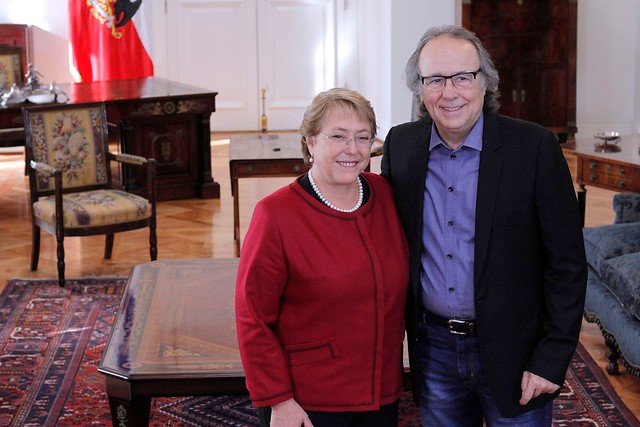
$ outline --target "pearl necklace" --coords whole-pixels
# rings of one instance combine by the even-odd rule
[[[363,202],[363,185],[359,176],[357,177],[358,189],[358,198],[357,202],[353,208],[347,209],[342,209],[337,207],[327,200],[325,196],[321,193],[314,180],[310,169],[308,172],[308,177],[311,185],[314,191],[318,197],[324,204],[330,208],[340,212],[350,213],[355,211],[360,208]]]

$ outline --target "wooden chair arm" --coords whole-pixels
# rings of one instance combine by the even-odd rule
[[[56,172],[62,172],[58,170],[45,163],[37,162],[31,159],[30,163],[30,167],[36,171],[36,172],[46,176],[46,177],[50,177],[54,175]]]
[[[116,154],[110,153],[112,159],[122,163],[133,165],[145,165],[149,160],[141,156],[124,153]]]

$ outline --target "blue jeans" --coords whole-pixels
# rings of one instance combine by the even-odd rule
[[[495,405],[482,369],[477,335],[457,335],[449,333],[444,327],[425,323],[421,321],[419,335],[420,367],[419,377],[420,411],[424,427],[447,426],[474,426],[482,427],[485,420],[487,427],[502,426],[551,427],[553,406],[552,402],[542,407],[529,411],[514,418],[506,418],[502,416]]]

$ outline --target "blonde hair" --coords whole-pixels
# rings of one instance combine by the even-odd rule
[[[299,132],[301,136],[301,148],[304,161],[307,166],[311,166],[311,157],[307,143],[309,137],[318,135],[326,119],[331,111],[340,108],[353,111],[360,117],[366,120],[370,125],[371,137],[374,138],[376,134],[377,128],[376,120],[374,111],[369,101],[356,91],[343,88],[333,88],[318,94],[307,108],[303,116],[302,122],[299,128]]]

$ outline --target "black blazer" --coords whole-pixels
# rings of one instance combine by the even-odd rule
[[[485,112],[482,150],[479,169],[476,212],[474,278],[474,297],[482,362],[496,403],[503,416],[514,416],[541,405],[558,395],[542,395],[523,407],[518,402],[521,395],[520,385],[523,371],[527,370],[562,386],[579,337],[586,285],[586,264],[578,205],[570,173],[555,135],[540,125]],[[384,145],[381,172],[393,185],[398,209],[409,241],[412,289],[409,299],[407,327],[412,368],[417,369],[416,327],[421,309],[420,290],[424,188],[428,160],[431,122],[423,120],[395,126],[389,131]]]

